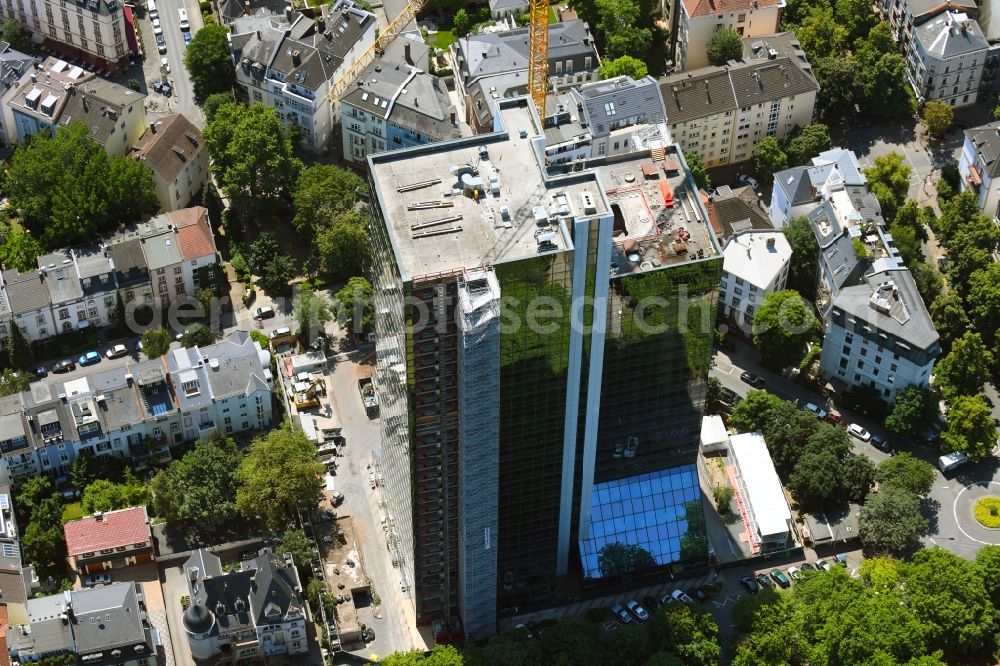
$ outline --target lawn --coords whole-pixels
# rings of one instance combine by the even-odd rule
[[[452,31],[450,30],[439,29],[433,36],[433,40],[431,46],[439,49],[446,50],[458,39]]]
[[[63,510],[62,521],[64,524],[68,522],[82,518],[83,514],[81,503],[77,501],[65,505]]]

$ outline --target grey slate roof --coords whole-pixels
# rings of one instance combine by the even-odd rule
[[[136,238],[130,238],[109,245],[109,253],[114,265],[119,286],[124,288],[147,282],[149,282],[148,268],[143,254],[141,241]]]
[[[58,125],[65,126],[72,122],[81,122],[89,127],[91,137],[103,143],[116,131],[123,131],[117,128],[126,107],[144,99],[146,95],[106,79],[94,78],[79,86],[75,93],[69,94],[58,121]]]
[[[148,630],[143,621],[144,616],[139,607],[136,582],[116,582],[108,585],[77,590],[72,592],[72,602],[74,617],[72,628],[77,651],[82,656],[101,652],[103,657],[84,660],[88,664],[109,665],[137,659],[143,656],[151,656],[153,652]],[[113,654],[116,649],[122,652],[118,655]]]
[[[830,177],[836,169],[848,190],[853,187],[865,187],[867,181],[853,152],[847,149],[834,148],[814,157],[811,164],[791,168],[774,174],[774,186],[781,188],[792,205],[797,205],[815,200],[817,191]]]
[[[976,127],[965,131],[964,136],[973,146],[986,168],[987,176],[994,177],[1000,174],[1000,121],[995,121],[982,126]]]
[[[9,43],[3,42],[0,45],[0,81],[3,85],[2,93],[16,85],[21,76],[34,64],[35,58],[15,50],[11,49]]]
[[[756,194],[750,187],[744,187],[733,189],[726,187],[719,187],[710,204],[714,211],[710,211],[710,218],[713,212],[721,227],[720,242],[734,235],[734,231],[742,231],[747,229],[764,230],[773,230],[773,226],[767,216],[760,208]]]
[[[302,613],[303,601],[300,593],[301,587],[296,569],[290,557],[287,561],[273,553],[270,549],[262,549],[256,559],[240,564],[255,573],[255,583],[251,588],[249,601],[258,626],[281,622],[291,609]]]
[[[7,631],[7,641],[12,653],[16,651],[28,654],[42,654],[72,650],[74,644],[71,626],[62,622],[62,614],[66,612],[71,593],[66,593],[28,600],[26,606],[29,624],[13,627]]]
[[[969,19],[967,15],[955,12],[945,12],[917,27],[915,31],[915,37],[922,45],[926,52],[941,59],[950,58],[987,49],[989,45],[975,20]]]
[[[3,271],[5,288],[11,312],[14,316],[47,308],[49,301],[49,295],[44,286],[44,281],[39,271],[34,271],[21,275],[14,269]]]
[[[783,55],[793,58],[803,70],[812,75],[812,68],[794,32],[786,31],[767,35],[743,38],[744,54],[744,59],[771,59],[773,50],[775,57]]]
[[[668,124],[675,124],[718,114],[748,106],[818,90],[819,86],[810,74],[803,70],[797,59],[787,56],[782,56],[772,60],[752,60],[722,67],[707,67],[687,72],[678,73],[662,79],[661,90],[666,109]]]
[[[197,604],[203,606],[214,615],[216,624],[227,630],[234,630],[253,627],[253,621],[248,600],[250,591],[252,572],[242,571],[223,573],[219,558],[205,549],[199,549],[192,554],[184,565],[185,577],[188,581],[192,605]],[[192,586],[192,577],[198,584]]]
[[[907,5],[914,20],[917,25],[930,18],[939,14],[947,9],[961,11],[978,12],[977,3],[973,0],[907,0]],[[989,6],[991,2],[983,2],[984,8]]]
[[[83,290],[70,254],[66,252],[61,251],[38,257],[39,267],[45,271],[44,282],[49,294],[51,303],[55,306],[65,303],[76,301],[83,297]]]

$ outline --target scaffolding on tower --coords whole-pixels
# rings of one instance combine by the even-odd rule
[[[549,0],[530,0],[529,53],[529,91],[541,121],[545,120],[545,100],[548,82],[548,61],[547,57]]]

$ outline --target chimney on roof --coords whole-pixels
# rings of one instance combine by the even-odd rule
[[[154,134],[156,133],[156,126],[155,128],[156,123],[154,122],[150,122],[149,124],[149,128],[151,133]]]
[[[292,61],[294,66],[299,66],[301,63],[300,51],[294,49],[291,54]]]
[[[285,8],[285,16],[289,23],[293,22],[292,21],[293,9],[292,5],[286,5]]]
[[[93,516],[97,522],[103,522],[103,512],[97,511],[98,512],[94,512]]]
[[[773,237],[768,237],[766,241],[766,247],[770,250],[774,250],[776,242],[774,237],[772,236]]]
[[[450,116],[450,121],[452,125],[456,124],[456,113],[455,111],[451,111]]]
[[[405,40],[404,49],[404,58],[407,63],[412,64],[411,53],[411,46],[408,40]]]

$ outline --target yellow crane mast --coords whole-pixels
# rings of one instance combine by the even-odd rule
[[[548,62],[547,57],[549,0],[530,0],[529,55],[529,91],[537,110],[540,120],[544,122],[545,116],[545,100],[547,89]]]

